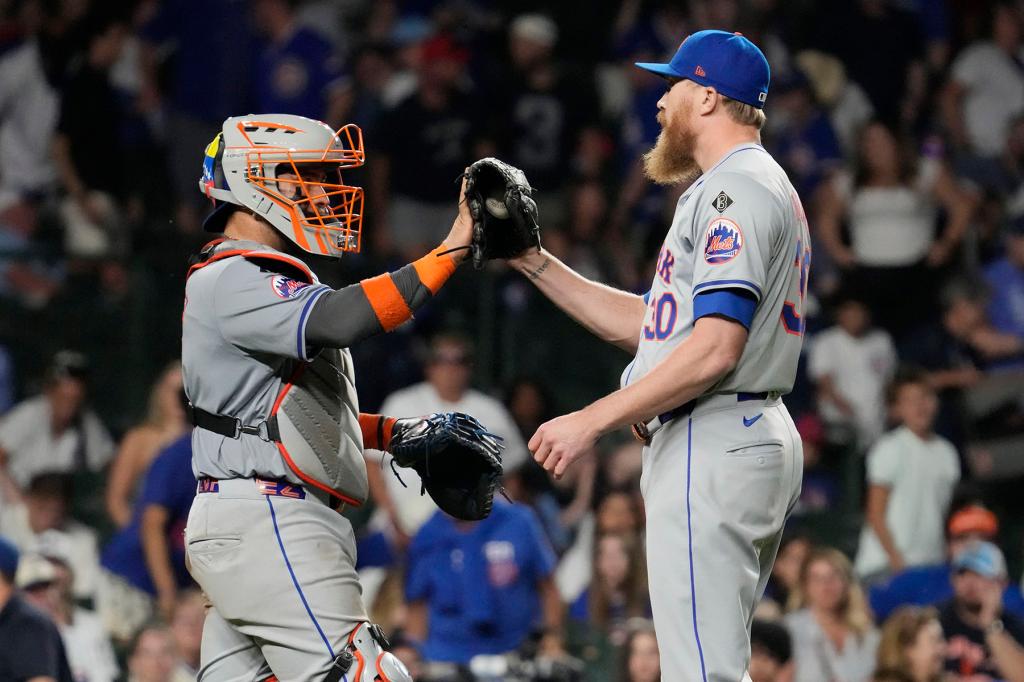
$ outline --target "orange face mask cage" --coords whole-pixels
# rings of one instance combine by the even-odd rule
[[[365,160],[361,129],[353,123],[336,130],[334,136],[336,144],[325,149],[291,149],[279,147],[258,147],[246,152],[246,179],[260,189],[263,194],[286,211],[290,216],[296,244],[309,252],[331,255],[333,249],[345,252],[359,252],[361,244],[361,228],[364,196],[362,188],[343,184],[340,170],[362,166]],[[338,182],[329,182],[330,174],[321,181],[308,180],[309,173],[303,173],[303,168],[321,168],[325,166],[337,171]],[[283,186],[292,186],[297,190],[291,197],[282,192]],[[266,171],[267,167],[276,169],[272,178]],[[275,177],[282,174],[294,174],[294,178]],[[310,232],[316,243],[310,244]]]

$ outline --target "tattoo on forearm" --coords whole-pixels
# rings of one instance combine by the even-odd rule
[[[546,257],[543,263],[534,270],[532,271],[527,270],[526,273],[531,280],[539,279],[549,266],[551,261],[550,257]]]

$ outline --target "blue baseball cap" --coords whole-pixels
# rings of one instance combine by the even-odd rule
[[[958,553],[952,561],[953,570],[958,573],[962,571],[970,571],[991,579],[1005,578],[1007,574],[1006,564],[1002,553],[998,547],[992,543],[984,541],[979,541],[970,544]]]
[[[682,42],[670,63],[636,63],[637,67],[667,78],[687,79],[708,87],[713,87],[721,94],[759,109],[764,107],[770,80],[770,69],[766,58],[759,48],[741,34],[718,30],[703,30],[690,35]]]

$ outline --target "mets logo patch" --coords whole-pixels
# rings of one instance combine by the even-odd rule
[[[272,278],[271,283],[272,288],[277,296],[284,299],[293,298],[303,289],[311,285],[307,283],[292,279],[281,275],[277,275]]]
[[[712,220],[708,228],[704,252],[704,259],[708,264],[717,265],[731,261],[739,252],[743,245],[743,236],[738,224],[730,219],[720,217]]]

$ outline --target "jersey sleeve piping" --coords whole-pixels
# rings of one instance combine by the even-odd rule
[[[736,279],[721,279],[702,282],[694,286],[692,292],[695,296],[700,293],[719,289],[740,288],[748,290],[754,294],[759,302],[762,297],[762,289],[754,283],[746,280]]]

